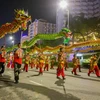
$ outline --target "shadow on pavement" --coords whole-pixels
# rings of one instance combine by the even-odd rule
[[[71,75],[66,75],[70,77],[78,78],[86,80],[95,81],[100,82],[100,80],[96,80],[99,79],[100,79],[100,77],[95,77],[96,79],[91,79],[90,77],[88,78],[83,77],[79,76],[75,75],[77,76],[73,75],[75,76]],[[94,78],[94,77],[93,77],[93,78]]]
[[[3,83],[8,86],[13,86],[9,83],[15,83],[11,80],[11,76],[7,75],[3,75],[5,76],[0,76],[0,82],[1,80],[0,84],[1,82],[5,82]],[[1,87],[0,86],[0,88],[1,88]]]
[[[65,81],[62,79],[57,80],[55,83],[57,86],[61,86],[63,88],[65,96],[67,93],[66,94],[65,84],[64,86]]]
[[[93,76],[91,76],[88,78],[83,77],[80,75],[75,75],[71,74],[73,75],[65,75],[71,77],[78,78],[86,80],[95,81],[100,82],[100,80],[96,80],[99,79],[100,79],[100,77],[96,77],[96,76],[92,78],[96,78],[94,79],[89,78]],[[53,72],[46,72],[46,71],[44,73],[54,74],[57,75]],[[39,71],[33,70],[31,71],[37,72]]]
[[[42,86],[33,85],[24,83],[15,84],[11,82],[6,82],[10,84],[5,84],[9,86],[6,86],[0,87],[0,88],[4,88],[10,86],[8,87],[12,86],[14,90],[14,87],[16,91],[17,88],[28,90],[27,91],[29,90],[33,92],[32,96],[33,95],[35,95],[34,91],[35,92],[41,94],[48,97],[49,99],[47,100],[80,100],[80,99],[69,93],[68,94],[64,94],[60,93],[55,90]],[[63,84],[63,80],[58,80],[58,82],[54,82],[59,85]],[[43,98],[39,99],[37,100],[42,100]],[[25,96],[24,97],[25,99]]]
[[[0,79],[4,78],[5,79],[10,79],[12,77],[8,75],[2,75],[4,76],[0,76]]]
[[[10,78],[12,77],[8,75],[2,75],[4,76],[0,76],[0,81],[9,82],[11,82]]]
[[[80,100],[80,99],[76,97],[71,94],[67,94],[65,95],[58,92],[52,89],[46,88],[48,87],[39,86],[28,84],[22,83],[17,84],[19,85],[15,85],[16,89],[18,86],[18,88],[22,88],[33,91],[34,92],[36,92],[46,96],[51,100]],[[41,99],[42,99],[42,98],[41,97]]]
[[[35,74],[37,75],[31,75],[27,76],[29,79],[29,77],[40,76],[39,74]]]
[[[54,83],[58,86],[63,86],[65,82],[63,79],[59,79]]]

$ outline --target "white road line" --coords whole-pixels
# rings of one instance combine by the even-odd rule
[[[5,85],[0,85],[0,87],[1,87]]]
[[[43,85],[34,81],[30,80],[29,79],[30,82],[35,84],[38,85],[43,86]]]

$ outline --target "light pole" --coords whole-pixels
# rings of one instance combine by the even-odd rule
[[[65,9],[68,4],[67,3],[65,0],[61,0],[59,4],[60,8]]]
[[[69,4],[65,1],[67,0],[61,0],[59,3],[59,9],[61,9],[67,13],[67,17],[65,23],[64,22],[65,27],[67,27],[69,30],[69,10],[67,9],[68,5]],[[64,51],[65,53],[65,48],[66,42],[65,44],[66,38],[64,37],[63,39],[64,43],[63,41],[64,45]],[[67,21],[67,25],[66,26],[66,21]]]
[[[13,36],[10,36],[10,39],[14,47],[14,40]]]
[[[68,14],[68,22],[67,26],[69,30],[69,10],[67,10]]]
[[[12,40],[12,43],[14,47],[14,40]]]
[[[10,40],[14,39],[12,38],[14,37],[10,36]]]
[[[68,15],[67,20],[67,27],[69,30],[69,11],[70,10],[66,9],[68,5],[68,4],[65,0],[61,0],[59,4],[59,7],[62,9],[67,11],[67,17]]]
[[[67,27],[69,30],[69,10],[67,8],[68,4],[65,0],[61,0],[59,3],[59,7],[64,10],[67,11]],[[64,52],[65,50],[65,37],[63,38],[64,40]]]

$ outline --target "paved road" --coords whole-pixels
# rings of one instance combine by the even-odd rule
[[[37,70],[33,69],[29,69],[29,72],[22,72],[20,75],[20,83],[18,84],[14,84],[13,79],[13,70],[9,69],[9,71],[7,68],[3,77],[0,77],[0,100],[100,100],[100,78],[98,78],[93,74],[92,73],[90,77],[87,76],[87,70],[84,70],[83,68],[82,72],[80,72],[78,76],[75,76],[71,74],[71,69],[67,69],[69,70],[65,72],[66,74],[66,80],[63,81],[62,79],[58,80],[57,78],[56,80],[56,70],[51,70],[48,72],[46,71],[43,75],[39,76]]]

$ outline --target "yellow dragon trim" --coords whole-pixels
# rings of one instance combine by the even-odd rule
[[[26,30],[27,28],[27,24],[30,20],[31,22],[31,16],[28,15],[28,12],[26,12],[23,10],[15,10],[15,19],[11,22],[13,23],[7,23],[1,26],[0,29],[0,38],[4,37],[5,35],[6,34],[11,33],[9,34],[13,33],[17,33],[15,32],[19,31],[19,29]]]

